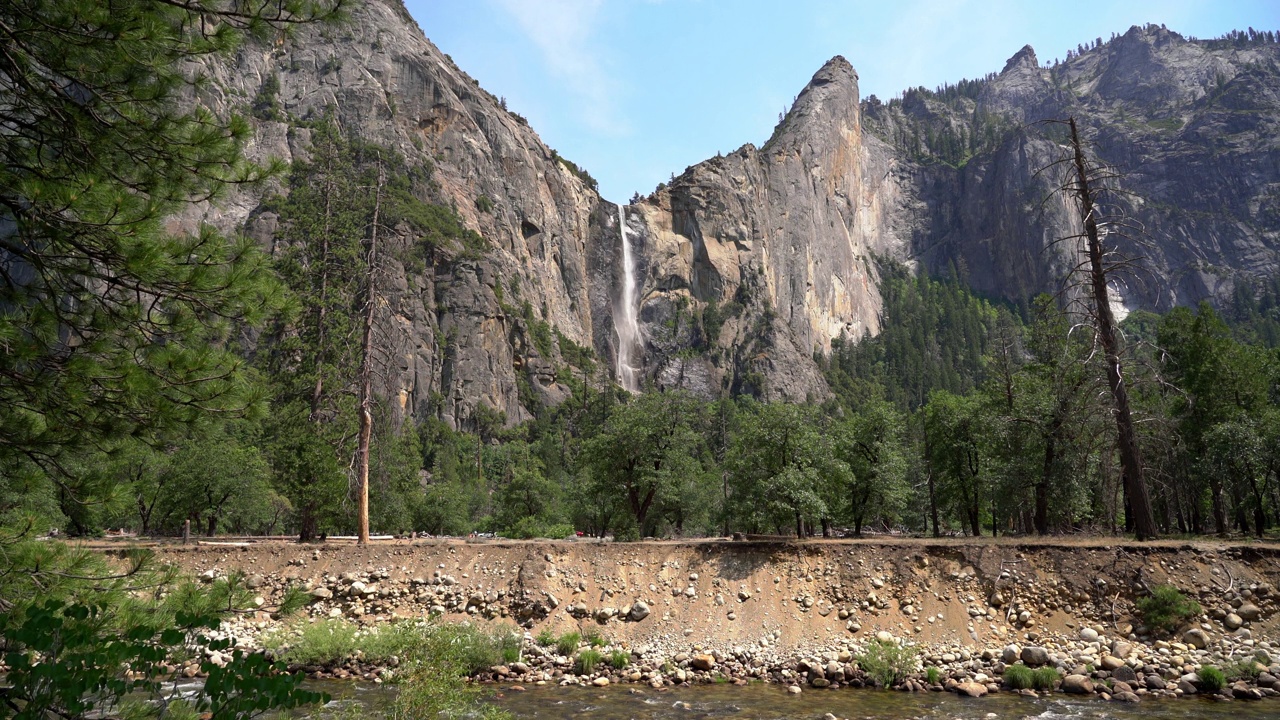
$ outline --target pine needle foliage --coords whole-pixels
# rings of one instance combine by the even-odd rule
[[[279,298],[260,252],[245,238],[227,238],[204,224],[169,220],[195,202],[217,202],[230,187],[257,183],[279,169],[247,163],[242,152],[250,127],[241,117],[221,118],[195,100],[208,81],[195,70],[203,59],[231,53],[246,37],[285,32],[292,24],[336,16],[343,0],[169,0],[14,0],[0,5],[0,81],[5,88],[0,121],[6,139],[0,145],[0,467],[35,466],[62,480],[62,491],[81,500],[68,459],[75,452],[110,448],[117,441],[192,422],[207,412],[245,411],[258,400],[229,341],[235,324],[258,322]]]

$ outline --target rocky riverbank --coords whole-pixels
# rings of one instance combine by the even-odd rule
[[[346,620],[372,629],[395,618],[433,616],[522,630],[524,641],[520,659],[480,673],[477,678],[521,685],[643,683],[656,687],[687,683],[764,681],[782,684],[792,692],[873,684],[862,657],[878,640],[909,648],[909,665],[892,684],[907,691],[956,691],[974,696],[1011,690],[1009,666],[1054,669],[1020,692],[1095,693],[1115,701],[1209,693],[1240,699],[1264,698],[1280,692],[1280,636],[1276,634],[1280,548],[1265,545],[1077,543],[1074,547],[1030,543],[824,542],[802,543],[480,543],[403,541],[375,546],[270,544],[243,548],[208,546],[163,549],[162,556],[206,579],[241,570],[267,606],[289,585],[300,585],[311,597],[305,622]],[[1170,634],[1147,628],[1134,603],[1156,586],[1175,585],[1204,610]],[[303,668],[318,677],[380,677],[395,669],[351,657],[330,666]],[[261,614],[239,619],[225,630],[247,646],[260,645],[265,632],[281,632],[278,621]],[[602,658],[616,658],[584,669],[580,652],[554,647],[547,639],[571,633],[596,638]],[[1226,670],[1229,681],[1216,689],[1207,667]]]

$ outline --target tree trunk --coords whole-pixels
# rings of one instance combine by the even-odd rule
[[[1225,507],[1223,501],[1223,490],[1221,480],[1216,473],[1212,473],[1210,478],[1212,511],[1217,534],[1221,536],[1225,536],[1227,532],[1227,523]]]
[[[1109,301],[1109,295],[1093,192],[1090,188],[1084,156],[1075,121],[1073,117],[1069,121],[1073,146],[1076,177],[1076,193],[1079,200],[1088,248],[1091,280],[1099,335],[1106,357],[1108,383],[1114,400],[1123,483],[1132,511],[1133,528],[1138,540],[1155,539],[1157,533],[1148,493],[1143,476],[1141,456],[1121,366],[1121,347]]]
[[[366,295],[365,312],[362,333],[362,355],[360,371],[359,402],[359,442],[357,456],[358,518],[357,543],[363,545],[369,543],[369,462],[372,422],[371,404],[372,362],[372,333],[376,302],[375,283],[381,190],[384,181],[381,165],[379,170],[367,263]]]
[[[1056,460],[1056,442],[1052,430],[1046,438],[1044,464],[1041,477],[1035,488],[1035,510],[1034,523],[1037,534],[1042,535],[1048,534],[1048,491],[1052,468]]]

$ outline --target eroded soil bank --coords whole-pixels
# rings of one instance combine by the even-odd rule
[[[612,648],[629,651],[633,661],[625,668],[575,672],[573,658],[529,640],[521,661],[493,668],[493,677],[519,683],[596,683],[629,681],[658,686],[723,678],[776,680],[796,690],[867,683],[854,660],[870,639],[891,637],[917,645],[923,668],[902,685],[909,689],[950,689],[975,695],[1001,689],[1000,677],[1010,663],[1057,667],[1060,688],[1124,699],[1204,692],[1196,674],[1202,666],[1248,665],[1258,679],[1225,688],[1225,694],[1240,698],[1272,695],[1280,656],[1277,614],[1280,546],[1199,542],[1131,543],[1056,539],[1047,542],[881,541],[739,542],[720,541],[628,543],[401,540],[360,547],[348,543],[159,546],[160,557],[207,579],[240,569],[268,606],[288,584],[301,584],[312,596],[310,618],[344,618],[373,627],[394,618],[441,614],[448,619],[521,626],[531,638],[541,633],[598,632]],[[1205,612],[1170,636],[1147,632],[1133,601],[1160,584],[1173,584],[1200,603]],[[278,624],[264,613],[238,622],[230,631],[251,646]],[[378,670],[354,662],[345,667],[307,668],[319,676],[377,675]],[[929,682],[925,667],[938,668]]]

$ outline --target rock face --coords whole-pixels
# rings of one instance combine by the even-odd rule
[[[463,223],[486,239],[482,253],[442,251],[423,268],[391,262],[386,293],[384,393],[407,415],[436,415],[455,427],[473,428],[488,409],[515,423],[568,394],[556,377],[587,375],[561,351],[568,343],[595,351],[603,375],[613,375],[623,280],[620,216],[626,222],[635,257],[642,382],[714,396],[726,390],[795,401],[829,394],[814,356],[831,352],[833,341],[879,332],[881,303],[874,257],[889,257],[939,273],[956,273],[981,292],[1021,302],[1056,285],[1074,261],[1071,243],[1056,242],[1075,230],[1070,207],[1057,199],[1041,202],[1061,179],[1040,171],[1063,154],[1062,132],[1036,121],[1076,115],[1098,158],[1127,172],[1120,185],[1142,199],[1108,199],[1146,228],[1145,237],[1119,241],[1122,251],[1147,257],[1143,283],[1116,284],[1124,304],[1158,309],[1229,295],[1237,283],[1276,271],[1280,220],[1280,43],[1250,40],[1192,41],[1159,27],[1136,28],[1050,68],[1025,47],[998,74],[936,93],[913,89],[891,103],[859,98],[857,72],[840,56],[818,70],[767,142],[691,166],[670,184],[622,209],[600,198],[589,176],[546,146],[526,124],[430,43],[398,0],[370,0],[353,7],[350,22],[334,27],[305,27],[275,45],[247,45],[229,62],[208,65],[212,84],[197,99],[220,113],[254,111],[251,158],[303,157],[310,133],[296,121],[331,111],[346,129],[399,150],[413,168],[430,169],[432,202],[455,208]],[[209,221],[227,230],[243,229],[271,249],[278,220],[247,191],[175,222]]]
[[[1119,186],[1133,196],[1113,196],[1104,210],[1124,213],[1142,231],[1111,237],[1128,257],[1144,257],[1142,277],[1115,286],[1127,306],[1159,310],[1228,296],[1237,282],[1275,273],[1280,232],[1280,64],[1280,44],[1264,39],[1193,41],[1159,26],[1138,27],[1056,65],[1042,66],[1029,46],[1011,58],[1001,73],[981,81],[963,83],[940,94],[909,90],[901,101],[885,104],[871,98],[864,105],[864,125],[870,133],[889,139],[913,167],[915,195],[926,209],[912,241],[916,255],[933,271],[955,270],[977,290],[1018,302],[1051,286],[1072,260],[1073,243],[1055,241],[1075,232],[1068,210],[1058,202],[1040,203],[1063,178],[1039,171],[1062,156],[1063,133],[1038,121],[1076,116],[1096,158],[1120,172]]]
[[[305,26],[276,45],[248,44],[227,62],[212,63],[205,69],[212,82],[200,101],[219,113],[247,112],[246,104],[270,108],[252,113],[253,136],[247,148],[251,160],[304,158],[311,133],[298,122],[331,112],[345,130],[400,151],[409,167],[430,171],[431,196],[423,200],[455,208],[463,223],[484,237],[486,249],[477,255],[444,248],[422,269],[391,259],[382,291],[388,307],[379,334],[388,358],[382,391],[407,415],[435,414],[456,427],[472,427],[481,408],[504,413],[508,423],[527,419],[536,404],[558,402],[568,391],[556,382],[556,369],[566,367],[555,335],[539,344],[533,325],[546,323],[574,343],[611,358],[614,274],[619,250],[615,206],[602,201],[588,176],[547,147],[518,115],[509,112],[425,38],[399,0],[371,0],[353,5],[349,20],[337,26]],[[260,205],[263,193],[245,193],[175,220],[181,225],[206,220],[227,231],[244,229],[271,251],[278,219]]]
[[[649,375],[658,385],[711,393],[724,389],[793,400],[825,395],[827,388],[811,359],[815,352],[830,353],[833,339],[878,333],[880,301],[872,255],[905,256],[911,235],[898,232],[908,214],[891,148],[863,132],[856,71],[843,57],[835,57],[814,75],[770,140],[760,149],[750,145],[689,168],[669,185],[631,207],[642,223],[643,280],[640,315],[647,341]],[[692,345],[709,351],[693,361],[680,351]]]

